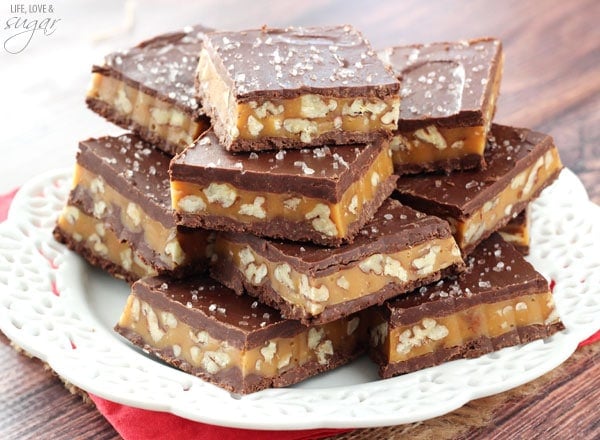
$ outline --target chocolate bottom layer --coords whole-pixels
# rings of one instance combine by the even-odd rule
[[[548,337],[559,331],[564,330],[564,325],[560,322],[549,325],[541,325],[537,324],[521,327],[492,338],[484,336],[471,340],[460,346],[439,349],[432,353],[393,364],[388,364],[386,359],[376,350],[370,350],[370,356],[379,366],[379,375],[383,378],[388,378],[441,364],[453,360],[467,358],[476,358],[503,348],[517,345]]]
[[[139,276],[132,272],[127,271],[120,265],[114,263],[107,259],[100,256],[87,247],[83,241],[77,241],[58,226],[53,231],[53,235],[55,240],[65,245],[71,250],[83,257],[88,262],[93,266],[101,269],[117,279],[122,279],[131,284],[137,280]]]
[[[451,158],[443,160],[426,163],[411,163],[399,164],[394,162],[394,172],[399,175],[416,174],[427,172],[441,172],[449,174],[453,171],[472,170],[485,169],[485,161],[483,156],[476,154],[470,154],[457,158]]]
[[[323,372],[331,370],[348,363],[365,352],[363,344],[358,344],[352,352],[345,353],[337,351],[329,358],[327,364],[319,364],[316,360],[307,362],[300,366],[288,370],[276,376],[270,377],[265,377],[254,374],[244,377],[239,368],[230,368],[211,375],[201,368],[193,366],[188,362],[174,355],[172,348],[156,349],[145,343],[142,337],[128,329],[116,325],[115,330],[134,344],[175,367],[234,393],[247,394],[273,387],[279,388],[294,384]]]
[[[388,138],[391,133],[387,130],[382,129],[370,132],[357,132],[338,130],[327,132],[313,138],[308,142],[303,142],[300,138],[270,137],[265,137],[257,139],[243,139],[239,138],[234,140],[228,150],[235,152],[244,152],[268,150],[297,149],[320,147],[324,145],[340,145],[363,144],[371,143],[382,137]]]
[[[316,316],[312,316],[303,308],[292,304],[285,300],[267,283],[260,285],[254,285],[248,282],[244,275],[234,266],[220,260],[215,263],[215,270],[211,270],[211,276],[240,295],[244,291],[257,298],[262,302],[280,311],[285,318],[300,320],[307,325],[331,322],[377,304],[381,305],[384,301],[403,293],[410,292],[421,286],[429,284],[447,276],[457,273],[459,269],[459,265],[453,265],[442,270],[434,272],[420,279],[410,281],[401,286],[397,284],[389,284],[379,291],[349,301],[326,307],[323,312]]]
[[[111,122],[125,129],[132,131],[145,141],[150,143],[167,154],[174,155],[184,150],[186,145],[173,144],[153,131],[128,117],[115,112],[112,106],[101,100],[88,97],[86,101],[87,106],[93,111]],[[208,118],[202,117],[205,121],[205,126],[209,128],[210,124]]]
[[[292,241],[311,242],[323,245],[336,247],[352,241],[361,228],[372,219],[378,209],[394,190],[397,176],[393,175],[380,184],[375,197],[365,204],[357,220],[348,225],[347,237],[329,237],[314,229],[310,222],[297,222],[282,218],[277,218],[266,221],[244,223],[225,216],[201,216],[189,214],[176,213],[178,224],[192,228],[201,228],[213,230],[221,230],[242,233],[250,233],[261,236]]]

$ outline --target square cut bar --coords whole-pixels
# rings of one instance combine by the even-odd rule
[[[92,82],[86,98],[88,107],[110,121],[126,129],[131,129],[143,139],[171,155],[181,151],[209,127],[209,118],[203,115],[194,90],[195,75],[202,38],[208,29],[201,26],[194,26],[179,32],[164,34],[143,42],[132,48],[107,55],[102,66],[93,65],[92,70]]]
[[[500,41],[490,38],[482,38],[468,41],[401,46],[390,48],[380,53],[380,58],[390,65],[401,81],[401,101],[398,127],[391,142],[395,169],[400,174],[412,174],[425,171],[468,169],[484,167],[484,152],[487,136],[494,112],[501,81],[503,61],[502,47]]]
[[[425,213],[442,217],[450,223],[457,242],[464,254],[468,254],[481,241],[500,228],[504,226],[514,217],[547,186],[551,184],[561,171],[562,165],[558,152],[551,137],[544,134],[521,128],[516,128],[494,124],[491,129],[485,154],[487,165],[485,170],[457,172],[447,176],[431,175],[405,176],[398,179],[396,195],[401,202]]]
[[[211,275],[241,295],[245,290],[262,301],[280,310],[286,318],[299,319],[306,323],[323,323],[332,321],[428,283],[462,268],[463,262],[458,248],[446,222],[436,217],[424,215],[389,198],[378,211],[374,219],[362,229],[353,243],[337,248],[325,248],[318,246],[263,239],[249,234],[218,233],[215,243],[215,255],[211,269]]]
[[[222,149],[211,129],[182,154],[175,157],[171,163],[171,190],[173,207],[177,213],[179,223],[186,226],[238,232],[249,232],[257,235],[336,246],[351,240],[365,223],[371,219],[377,209],[395,188],[395,180],[388,142],[382,138],[365,145],[323,147],[322,148],[245,154],[232,154]]]
[[[504,240],[512,245],[524,255],[528,255],[530,246],[530,228],[531,218],[530,205],[526,205],[528,206],[515,217],[511,219],[507,225],[497,231]]]
[[[497,233],[480,244],[467,261],[467,270],[460,274],[419,289],[408,295],[392,300],[380,307],[370,310],[373,319],[370,330],[371,356],[379,365],[380,376],[386,378],[414,371],[459,358],[473,358],[505,347],[512,346],[548,337],[564,328],[555,308],[552,294],[545,278],[530,265],[516,249],[502,240]]]
[[[352,315],[326,325],[306,327],[298,321],[283,319],[277,311],[259,303],[249,296],[238,296],[225,287],[208,278],[195,277],[177,281],[165,277],[144,278],[134,284],[126,306],[115,329],[130,341],[178,368],[235,393],[245,394],[271,387],[284,387],[347,363],[365,351],[367,327],[360,316]]]
[[[362,35],[350,26],[275,29],[267,28],[237,32],[215,32],[207,34],[198,64],[197,81],[198,94],[220,140],[226,149],[232,151],[253,151],[269,149],[299,148],[332,144],[366,143],[381,135],[387,135],[396,128],[399,111],[399,83],[391,72],[378,58]]]
[[[171,206],[168,169],[170,157],[131,133],[117,137],[106,137],[82,141],[79,146],[72,187],[67,205],[60,216],[54,234],[57,239],[83,255],[92,264],[105,268],[114,275],[132,281],[142,276],[168,272],[175,276],[184,275],[190,271],[206,271],[212,247],[210,231],[177,227]]]

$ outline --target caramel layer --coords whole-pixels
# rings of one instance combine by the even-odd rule
[[[67,205],[63,210],[57,222],[59,228],[77,242],[84,242],[86,247],[95,255],[112,263],[123,268],[127,272],[133,273],[140,278],[146,276],[153,276],[157,274],[156,270],[146,264],[134,249],[126,242],[121,241],[112,230],[102,221],[86,214],[75,206]]]
[[[549,325],[559,322],[551,293],[547,291],[522,296],[489,304],[481,304],[449,315],[425,317],[417,324],[390,328],[384,320],[379,321],[371,331],[371,341],[391,364],[404,361],[431,353],[443,348],[461,347],[481,337],[494,338],[519,328],[534,325]]]
[[[352,353],[364,336],[365,330],[358,316],[352,316],[320,326],[308,327],[301,332],[290,337],[278,337],[268,340],[262,346],[240,349],[235,347],[226,341],[215,338],[205,328],[195,328],[181,321],[179,317],[170,312],[159,309],[138,298],[135,294],[131,294],[117,326],[125,329],[129,329],[142,338],[146,345],[157,351],[171,349],[174,359],[167,359],[172,363],[185,362],[209,375],[213,375],[229,369],[238,369],[243,377],[254,375],[265,377],[275,377],[312,361],[326,366],[335,352]]]
[[[165,266],[171,271],[180,266],[192,264],[207,259],[209,253],[208,232],[204,230],[180,230],[176,226],[166,227],[160,222],[151,217],[137,204],[130,201],[105,182],[103,178],[76,164],[73,181],[74,187],[84,188],[93,201],[93,213],[96,218],[105,219],[112,213],[120,212],[119,217],[122,226],[132,234],[142,234],[144,241]]]
[[[489,127],[479,126],[452,128],[438,127],[434,124],[415,131],[406,132],[401,131],[394,135],[391,141],[391,146],[393,153],[392,158],[395,166],[399,166],[408,164],[425,165],[461,158],[471,154],[482,156],[485,150],[487,131]]]
[[[483,206],[469,217],[463,220],[452,218],[447,218],[453,230],[457,243],[463,251],[479,241],[488,232],[497,229],[496,225],[505,217],[515,215],[513,208],[517,203],[529,201],[536,192],[543,187],[545,181],[558,172],[562,167],[558,152],[555,147],[548,151],[529,167],[513,178],[507,187],[491,200],[487,201]]]
[[[176,147],[175,151],[167,151],[172,154],[180,152],[203,132],[207,127],[205,123],[195,121],[191,116],[168,102],[147,94],[133,87],[118,79],[95,72],[92,77],[92,83],[87,94],[88,98],[98,99],[111,107],[118,116],[128,118]]]
[[[388,179],[394,173],[389,154],[389,148],[385,146],[362,177],[350,185],[336,204],[326,200],[303,196],[302,194],[264,192],[259,193],[238,188],[226,183],[213,182],[208,186],[171,180],[171,189],[173,208],[183,214],[193,213],[203,216],[218,216],[227,217],[243,223],[266,222],[279,218],[299,223],[308,223],[314,230],[327,237],[347,237],[348,227],[360,218],[363,210],[363,205],[375,198],[380,184]]]
[[[437,239],[411,247],[401,251],[388,254],[374,254],[352,264],[344,266],[334,273],[323,277],[311,277],[307,274],[298,272],[285,262],[270,261],[246,245],[227,240],[218,235],[215,245],[215,254],[236,267],[250,284],[255,285],[267,284],[284,300],[294,306],[301,308],[311,315],[316,316],[323,312],[326,308],[376,293],[390,284],[401,286],[426,277],[433,273],[462,262],[459,249],[452,237]]]

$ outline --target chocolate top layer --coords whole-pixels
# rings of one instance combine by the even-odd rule
[[[466,260],[466,270],[458,275],[451,276],[436,283],[419,289],[389,302],[383,307],[390,316],[392,325],[404,325],[413,323],[427,317],[449,315],[476,305],[496,302],[529,294],[548,292],[548,284],[545,278],[533,268],[513,246],[505,242],[499,234],[495,233],[480,244]]]
[[[164,34],[145,41],[134,47],[109,54],[105,58],[103,66],[93,66],[92,71],[119,79],[134,87],[142,90],[152,96],[157,96],[186,112],[197,115],[201,110],[198,102],[195,97],[194,82],[203,36],[212,29],[199,25],[191,27],[186,27],[182,31]]]
[[[379,60],[362,34],[349,25],[344,26],[316,27],[263,28],[236,32],[214,32],[207,35],[205,47],[223,78],[234,91],[239,101],[249,101],[257,97],[286,99],[309,93],[346,97],[361,96],[376,96],[381,98],[398,93],[399,83],[389,69]]]
[[[323,276],[339,271],[341,266],[353,264],[375,253],[393,253],[416,245],[434,238],[445,238],[451,236],[448,223],[434,216],[429,216],[402,205],[397,201],[388,198],[377,212],[374,218],[362,228],[353,243],[335,248],[328,248],[310,244],[302,244],[285,241],[264,239],[250,234],[226,233],[221,233],[227,239],[236,242],[249,244],[255,251],[272,261],[284,261],[300,272],[309,274],[314,277]]]
[[[483,117],[493,89],[493,80],[501,62],[501,41],[491,38],[483,38],[452,43],[435,43],[424,45],[419,44],[389,48],[378,54],[382,60],[390,65],[401,81],[401,99],[399,129],[413,129],[428,124],[435,123],[441,126],[463,126],[484,125]]]
[[[169,277],[160,276],[141,279],[132,286],[133,293],[152,306],[173,314],[177,320],[181,320],[194,329],[205,330],[214,338],[225,341],[237,348],[248,349],[263,345],[269,339],[280,337],[291,337],[307,329],[298,321],[283,319],[278,311],[258,302],[253,298],[245,295],[239,296],[219,283],[205,276],[197,276],[182,280],[176,280]]]
[[[80,142],[77,157],[77,163],[91,172],[103,178],[106,183],[126,198],[140,206],[148,215],[162,223],[167,228],[175,227],[175,222],[171,208],[170,187],[168,171],[170,157],[163,153],[133,134],[126,134],[118,137],[91,138]]]
[[[550,136],[527,129],[492,124],[485,152],[485,160],[488,166],[483,170],[458,172],[445,176],[432,174],[400,177],[397,182],[397,195],[400,200],[419,210],[444,217],[449,216],[460,219],[467,218],[487,201],[494,197],[509,185],[512,178],[531,165],[548,150],[554,147],[553,140]]]
[[[268,151],[248,154],[234,154],[224,151],[213,131],[209,130],[192,145],[172,160],[170,172],[172,180],[207,185],[213,182],[226,182],[238,188],[251,191],[295,194],[327,200],[335,203],[339,201],[346,190],[351,184],[363,175],[384,146],[387,140],[382,139],[372,144],[337,146],[297,150]]]

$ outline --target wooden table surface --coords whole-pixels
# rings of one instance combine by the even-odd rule
[[[10,148],[29,148],[29,155],[7,155],[0,178],[0,193],[9,190],[44,169],[72,165],[78,139],[115,130],[85,109],[82,98],[92,62],[107,51],[134,43],[140,39],[198,21],[217,28],[239,29],[263,25],[352,23],[363,31],[376,48],[402,43],[452,40],[490,35],[503,39],[506,59],[496,121],[532,128],[553,134],[565,165],[575,172],[587,188],[592,201],[600,204],[600,25],[600,3],[596,0],[565,1],[477,0],[466,2],[408,0],[395,2],[324,1],[280,2],[253,1],[250,9],[244,1],[212,1],[176,5],[168,1],[129,2],[124,11],[121,1],[109,0],[98,4],[63,0],[46,2],[54,5],[60,22],[54,35],[34,38],[27,50],[18,55],[0,54],[2,104],[0,143],[6,155]],[[354,431],[338,439],[464,438],[600,438],[600,342],[578,350],[567,362],[538,380],[499,395],[473,401],[453,413],[423,423]],[[16,353],[5,336],[0,333],[0,439],[49,438],[78,438],[111,439],[120,437],[93,406],[67,391],[61,382],[37,360]],[[4,22],[9,13],[6,1],[0,16]],[[97,42],[99,32],[110,37]],[[134,18],[132,29],[127,28],[129,18]],[[8,38],[5,30],[0,36],[1,40]]]

